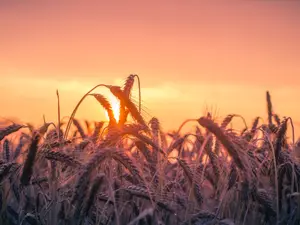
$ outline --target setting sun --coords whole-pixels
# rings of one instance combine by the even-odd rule
[[[114,117],[118,123],[119,120],[120,114],[120,103],[118,99],[112,96],[112,97],[109,98],[109,101],[111,105],[114,116]],[[105,111],[105,116],[108,121],[109,119],[109,117],[107,111]]]

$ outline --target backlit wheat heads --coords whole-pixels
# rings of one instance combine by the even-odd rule
[[[111,85],[110,90],[114,96],[115,95],[120,101],[123,101],[125,105],[134,119],[139,123],[145,127],[147,127],[146,123],[143,118],[139,111],[138,110],[135,105],[124,93],[119,86],[112,86]]]
[[[78,109],[81,104],[90,93],[99,87],[108,87],[108,85],[100,84],[99,84],[95,86],[86,93],[80,100],[77,104],[72,113],[70,117],[65,130],[64,136],[65,140],[68,136],[70,128],[76,113]]]
[[[99,190],[105,176],[104,174],[99,174],[94,180],[89,192],[89,194],[84,203],[83,210],[82,209],[82,214],[83,216],[87,216],[87,215],[94,203],[96,199],[96,195]]]
[[[11,161],[10,160],[10,143],[8,139],[5,139],[3,143],[3,159],[7,162]]]
[[[281,125],[281,120],[278,114],[273,114],[274,119],[279,127],[280,123]]]
[[[106,148],[102,149],[98,149],[98,151],[93,155],[89,161],[83,168],[83,170],[81,174],[78,179],[75,189],[75,191],[72,202],[76,201],[76,200],[80,194],[81,191],[86,188],[85,182],[88,180],[93,170],[98,166],[99,166],[102,161],[109,157],[115,160],[120,163],[126,168],[130,171],[133,176],[133,178],[137,180],[142,183],[144,181],[143,180],[139,171],[135,164],[128,156],[124,154],[123,150],[115,148]]]
[[[276,139],[275,148],[275,155],[276,163],[278,164],[280,161],[280,155],[282,147],[284,146],[285,140],[286,137],[285,137],[287,130],[287,119],[285,119],[282,123],[280,127],[279,128]]]
[[[245,168],[241,158],[240,159],[239,153],[236,146],[233,143],[227,136],[224,132],[216,123],[209,119],[205,117],[201,117],[198,121],[200,125],[206,128],[212,133],[216,136],[227,150],[230,155],[233,159],[237,166],[242,170],[246,169]]]
[[[87,189],[87,183],[89,182],[90,176],[94,169],[102,163],[105,159],[109,150],[115,150],[113,149],[102,149],[100,150],[94,154],[84,167],[79,175],[77,182],[75,186],[75,191],[74,189],[73,197],[71,203],[78,201],[79,197],[80,196],[82,191]]]
[[[199,184],[197,183],[200,181],[195,180],[195,176],[194,176],[192,171],[188,164],[185,160],[181,159],[177,159],[177,160],[179,164],[183,170],[185,175],[186,176],[191,189],[194,196],[200,208],[203,202],[203,198],[201,193]]]
[[[1,128],[0,131],[0,141],[4,139],[7,136],[19,130],[25,126],[18,124],[13,124],[8,126],[4,128]]]
[[[266,92],[267,108],[268,116],[268,120],[270,127],[273,123],[272,121],[273,109],[271,99],[271,97],[269,91]]]
[[[126,97],[130,99],[130,96],[132,88],[134,84],[134,75],[129,75],[126,80],[125,84],[123,88],[123,92]],[[122,126],[124,125],[127,119],[126,106],[124,101],[122,100],[120,100],[120,114],[119,125]]]
[[[92,141],[95,143],[96,143],[100,136],[100,132],[104,124],[104,122],[96,122],[95,125],[94,131],[91,137]]]
[[[102,106],[106,111],[108,115],[110,124],[112,125],[116,125],[117,123],[115,118],[114,115],[111,105],[109,102],[103,95],[99,94],[90,94],[95,97],[95,98]]]
[[[219,166],[218,157],[212,150],[213,144],[213,138],[211,135],[208,140],[204,148],[205,153],[207,154],[212,165],[214,172],[214,173],[216,177],[216,181],[218,181],[219,180],[220,172]]]
[[[82,164],[77,160],[71,156],[64,154],[66,153],[51,150],[49,149],[44,149],[44,150],[40,152],[46,159],[51,160],[58,161],[74,167],[80,167]]]
[[[79,133],[83,140],[84,139],[86,138],[86,136],[82,126],[77,119],[74,118],[73,121],[73,123],[76,127]]]
[[[254,121],[253,122],[251,129],[251,133],[253,136],[258,126],[260,117],[256,117]]]
[[[134,82],[134,78],[137,78],[138,83],[139,95],[139,111],[141,114],[141,90],[140,77],[136,74],[132,74],[128,76],[125,83],[123,90],[124,94],[130,99],[131,92]]]
[[[121,189],[128,192],[134,196],[145,199],[153,201],[157,204],[156,205],[162,209],[163,209],[172,213],[174,213],[174,209],[172,208],[164,202],[155,199],[155,195],[154,193],[150,191],[150,192],[146,189],[142,187],[133,185],[131,185],[123,188]]]
[[[21,135],[19,139],[18,145],[16,147],[14,152],[13,159],[16,160],[19,156],[21,153],[22,149],[25,144],[26,140],[23,139],[25,139],[23,135]]]
[[[230,115],[227,115],[224,119],[221,124],[221,128],[225,129],[226,128],[229,123],[230,125],[230,123],[234,117],[236,115],[232,114],[228,114]]]
[[[156,162],[154,158],[152,157],[151,152],[147,147],[147,146],[144,142],[140,141],[136,141],[135,144],[136,146],[143,155],[148,163],[151,165],[156,164]]]
[[[160,126],[160,123],[158,119],[154,117],[149,121],[149,122],[152,133],[153,138],[155,143],[158,145],[159,138],[160,128],[161,130]]]
[[[38,144],[41,137],[39,133],[34,131],[30,146],[29,147],[27,157],[24,164],[22,174],[20,180],[22,185],[25,185],[23,186],[29,185],[33,172],[33,167],[35,160],[38,148]]]
[[[111,157],[115,160],[120,163],[126,168],[129,170],[132,175],[133,175],[134,179],[136,179],[141,183],[143,183],[143,180],[138,168],[133,161],[133,160],[126,155],[123,150],[119,149],[115,149],[115,150],[110,152]]]
[[[120,134],[125,135],[125,134],[129,134],[135,137],[146,144],[147,144],[153,147],[154,150],[159,152],[163,154],[163,156],[166,156],[166,154],[163,149],[161,149],[157,144],[156,145],[152,139],[140,132],[141,131],[145,131],[145,127],[143,125],[135,124],[131,124],[133,125],[128,125],[124,126],[122,130],[121,129]]]
[[[141,114],[141,104],[135,105],[131,97],[132,90],[138,75],[129,75],[126,80],[124,87],[105,85],[98,85],[85,94],[75,108],[66,127],[46,122],[40,127],[36,128],[32,125],[22,133],[18,131],[24,126],[14,124],[0,130],[2,152],[0,162],[0,224],[39,224],[43,225],[54,224],[65,225],[78,224],[82,225],[97,224],[117,225],[130,224],[156,225],[160,224],[189,225],[276,224],[300,225],[299,197],[300,183],[299,144],[289,143],[287,122],[289,119],[293,130],[292,119],[280,118],[273,112],[270,94],[267,91],[267,122],[257,115],[249,128],[241,115],[230,113],[217,124],[210,113],[198,119],[197,130],[182,134],[181,128],[189,122],[196,122],[193,118],[182,123],[177,131],[164,133],[158,118],[153,117],[147,122]],[[89,95],[96,99],[108,113],[109,121],[108,127],[105,121],[93,122],[85,120],[81,123],[74,116],[81,102]],[[120,101],[120,117],[118,122],[115,118],[111,103],[101,94],[90,94],[95,88],[101,86],[108,88]],[[237,116],[245,122],[245,128],[241,132],[236,130],[231,123]],[[74,124],[74,133],[67,135],[72,123]],[[129,113],[134,121],[126,120]],[[176,158],[172,156],[176,152]]]

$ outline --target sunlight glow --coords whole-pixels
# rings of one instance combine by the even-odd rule
[[[120,103],[118,99],[112,96],[112,97],[109,98],[109,101],[111,105],[113,111],[114,117],[118,123],[120,115]],[[109,120],[109,117],[107,111],[105,111],[105,115],[107,120]]]

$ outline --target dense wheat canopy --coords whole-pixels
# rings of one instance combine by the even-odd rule
[[[300,1],[250,1],[232,0],[228,1],[174,0],[154,0],[150,1],[132,0],[97,1],[65,0],[54,1],[50,0],[35,1],[1,0],[0,5],[0,98],[1,116],[11,119],[20,119],[23,123],[31,122],[37,125],[43,122],[43,115],[50,121],[55,121],[57,117],[55,90],[59,90],[63,104],[61,108],[62,115],[68,115],[80,97],[90,88],[100,82],[105,84],[124,85],[126,81],[126,75],[132,73],[133,77],[128,80],[128,85],[134,78],[137,87],[136,73],[143,77],[142,93],[143,107],[147,107],[149,115],[159,118],[165,130],[175,130],[185,119],[198,117],[205,107],[213,107],[221,118],[233,112],[242,115],[249,124],[253,116],[260,115],[265,108],[264,91],[269,90],[277,104],[272,108],[282,116],[288,115],[294,118],[296,132],[300,133],[300,120],[297,113],[300,109],[298,102],[300,79],[299,57],[300,53]],[[76,114],[76,119],[103,120],[107,119],[95,100],[90,98]],[[132,96],[138,102],[139,94],[134,86]],[[110,101],[109,94],[100,91]],[[22,109],[22,115],[18,112]]]
[[[117,225],[134,224],[145,224],[149,225],[168,224],[215,225],[286,224],[295,225],[300,224],[300,185],[299,142],[286,136],[288,130],[293,131],[293,123],[291,118],[287,117],[280,118],[274,110],[270,91],[266,91],[266,121],[257,115],[251,124],[246,124],[242,116],[232,113],[218,122],[211,112],[184,121],[177,131],[165,133],[158,118],[154,117],[147,121],[141,110],[141,105],[132,100],[131,95],[137,75],[130,75],[123,86],[115,86],[108,84],[100,85],[108,90],[119,100],[118,111],[113,104],[100,90],[92,89],[79,102],[75,108],[80,108],[82,102],[89,98],[94,98],[107,113],[109,121],[82,121],[76,118],[75,109],[67,124],[62,121],[44,124],[39,127],[15,123],[1,127],[0,131],[2,156],[0,162],[0,224],[50,224],[80,224],[84,225],[101,224]],[[239,119],[244,121],[245,129],[239,131],[231,127],[232,121]],[[186,133],[182,131],[182,126],[193,126],[195,131]],[[114,116],[116,111],[120,112],[119,119]]]
[[[252,1],[154,0],[150,1],[132,0],[95,1],[69,0],[0,0],[0,225],[300,225],[300,121],[299,117],[300,75],[300,1]]]

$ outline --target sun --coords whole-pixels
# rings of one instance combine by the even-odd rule
[[[119,122],[120,112],[120,101],[116,98],[113,96],[111,97],[109,97],[109,101],[111,105],[115,120],[118,122]],[[105,115],[107,120],[109,120],[109,117],[107,111],[105,111]]]

